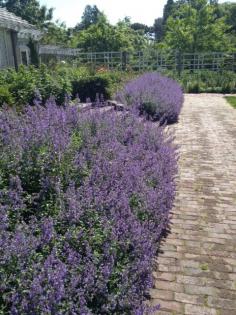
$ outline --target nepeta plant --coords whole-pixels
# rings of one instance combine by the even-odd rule
[[[123,89],[116,96],[117,100],[126,105],[132,106],[138,110],[140,114],[146,115],[148,119],[154,120],[158,120],[162,123],[172,123],[177,122],[183,102],[183,93],[179,84],[173,80],[169,78],[163,76],[157,73],[147,73],[127,83]]]
[[[174,178],[176,174],[176,152],[171,139],[161,127],[154,126],[149,122],[144,123],[131,113],[100,112],[80,113],[74,106],[58,107],[51,98],[45,107],[37,104],[19,115],[11,110],[3,109],[0,114],[0,313],[16,315],[69,314],[133,314],[140,315],[149,312],[143,303],[145,296],[152,284],[152,273],[153,261],[161,236],[168,223],[170,210],[173,204],[175,189]]]

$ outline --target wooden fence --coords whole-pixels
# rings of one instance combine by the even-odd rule
[[[159,70],[159,71],[166,70],[176,71],[180,73],[185,70],[189,70],[193,71],[202,69],[215,71],[228,70],[236,72],[236,53],[217,52],[199,53],[162,52],[155,50],[149,50],[130,53],[126,52],[98,52],[82,53],[79,49],[53,48],[41,46],[40,49],[40,61],[47,64],[49,63],[60,62],[69,62],[73,65],[89,65],[98,68],[102,68],[124,70],[131,70],[140,72],[144,71]]]

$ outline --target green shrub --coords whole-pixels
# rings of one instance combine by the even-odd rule
[[[236,93],[236,73],[229,71],[218,71],[200,70],[196,71],[192,72],[187,71],[183,71],[180,76],[173,72],[168,72],[167,75],[172,78],[178,81],[181,85],[186,93],[199,93],[203,92],[210,93]]]
[[[72,74],[73,75],[72,86],[72,97],[74,98],[78,94],[81,100],[81,101],[85,102],[88,97],[93,101],[96,99],[96,94],[103,95],[104,99],[109,99],[119,90],[120,86],[126,82],[131,76],[121,72],[115,71],[108,71],[100,73],[97,73],[93,75],[91,74],[87,76],[81,76],[81,73],[75,70]]]
[[[54,96],[58,104],[62,105],[65,101],[65,99],[66,95],[70,95],[72,91],[72,88],[69,74],[67,73],[66,69],[61,69],[57,71],[52,72],[47,69],[45,65],[42,65],[39,70],[37,74],[38,74],[38,83],[37,88],[39,91],[41,95],[44,102],[51,96]]]
[[[42,64],[38,69],[32,66],[28,67],[20,66],[18,73],[13,69],[0,71],[0,107],[5,103],[21,108],[27,104],[32,104],[34,100],[36,91],[39,91],[44,103],[50,96],[54,96],[58,104],[64,104],[68,94],[74,98],[79,94],[80,99],[84,102],[89,97],[93,102],[98,94],[102,94],[105,99],[111,98],[129,81],[138,75],[130,72],[112,71],[103,68],[96,70],[90,67],[74,67],[68,64],[55,64],[52,68]],[[176,72],[165,72],[166,75],[178,81],[186,93],[199,93],[203,92],[210,93],[236,93],[236,73],[229,71],[219,71],[197,70],[193,72],[187,71],[182,71],[180,78]]]
[[[79,96],[81,101],[85,102],[87,98],[89,98],[93,101],[95,101],[96,97],[97,94],[102,95],[105,99],[109,99],[111,96],[110,90],[109,90],[111,83],[110,78],[99,75],[94,75],[96,76],[91,76],[77,79],[72,81],[72,96],[74,99],[78,93]]]
[[[97,94],[101,95],[102,94],[105,99],[109,99],[116,93],[118,89],[130,76],[125,73],[108,71],[95,73],[92,70],[85,67],[76,68],[66,65],[57,65],[53,68],[49,68],[42,64],[39,68],[21,66],[18,72],[12,69],[5,70],[0,72],[0,84],[1,88],[0,93],[0,107],[5,103],[14,104],[19,108],[28,104],[33,104],[37,90],[40,94],[43,102],[45,103],[50,96],[54,96],[57,103],[61,105],[65,103],[65,98],[70,94],[74,99],[79,94],[81,100],[85,102],[88,97],[93,101],[95,100]]]
[[[200,86],[198,81],[191,81],[187,83],[186,87],[186,91],[189,93],[200,93]]]
[[[0,77],[0,84],[2,89],[0,91],[0,107],[5,102],[9,104],[14,103],[17,107],[22,106],[28,104],[32,104],[34,100],[37,89],[40,93],[44,103],[51,95],[55,96],[56,100],[58,104],[63,104],[65,100],[65,96],[71,93],[71,84],[70,79],[66,72],[64,71],[53,72],[47,69],[46,65],[41,65],[38,69],[33,67],[25,67],[21,66],[17,72],[11,69],[7,70],[1,72]],[[6,96],[6,90],[10,96],[5,100]]]
[[[4,104],[13,105],[14,101],[13,102],[13,98],[11,94],[7,85],[3,86],[0,86],[0,104]]]

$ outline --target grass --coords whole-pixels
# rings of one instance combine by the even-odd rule
[[[236,96],[228,96],[226,97],[225,97],[229,104],[236,109]]]

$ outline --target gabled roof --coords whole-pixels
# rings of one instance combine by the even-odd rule
[[[28,22],[17,16],[15,14],[8,11],[4,8],[0,8],[0,26],[5,28],[14,30],[18,31],[23,28],[34,28],[34,26],[28,23]]]
[[[0,8],[0,27],[7,29],[12,30],[19,32],[20,37],[29,36],[34,37],[32,38],[38,39],[42,33],[38,30],[37,30],[35,26],[22,19],[22,18],[15,15],[15,14],[8,11],[4,8]]]

